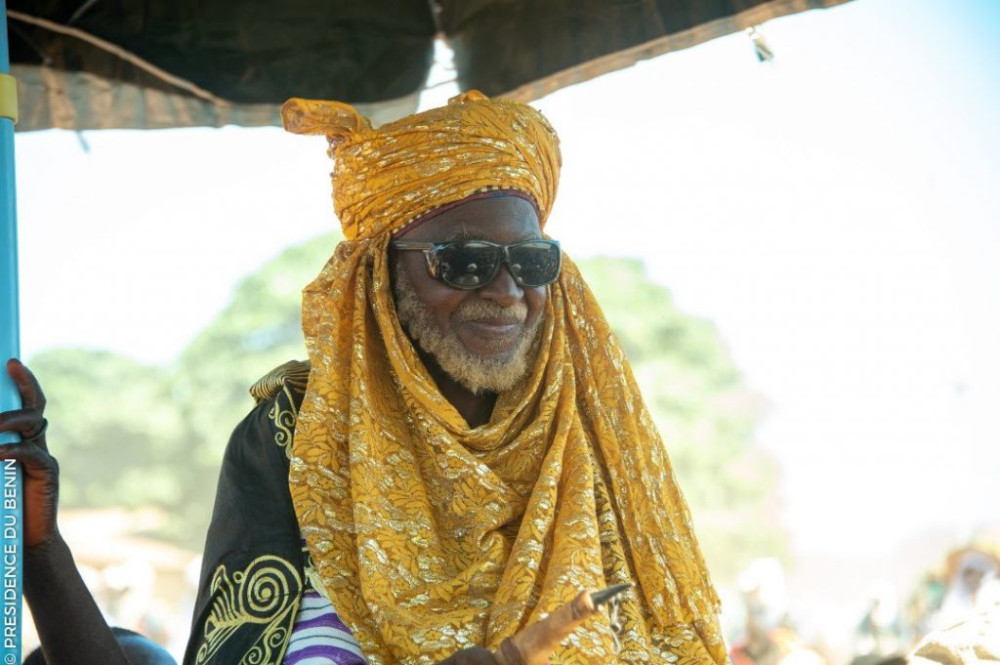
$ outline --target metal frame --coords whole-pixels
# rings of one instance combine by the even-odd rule
[[[19,393],[4,369],[7,359],[20,356],[16,204],[16,185],[14,151],[14,123],[18,120],[16,83],[10,75],[6,6],[5,0],[0,0],[0,109],[0,411],[19,409],[21,405]],[[0,500],[0,558],[3,582],[0,586],[0,611],[4,618],[0,639],[0,665],[21,663],[23,556],[22,504],[23,484],[20,464],[4,461],[0,466],[0,484],[3,488]],[[18,435],[0,434],[0,445],[19,441]]]

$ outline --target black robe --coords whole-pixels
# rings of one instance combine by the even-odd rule
[[[187,665],[207,663],[281,665],[303,593],[308,583],[304,571],[307,561],[288,487],[289,457],[295,420],[303,396],[308,368],[307,363],[289,363],[261,380],[251,391],[259,403],[235,429],[224,454],[212,520],[208,531],[191,634],[183,662]]]

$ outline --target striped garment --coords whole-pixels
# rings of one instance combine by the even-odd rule
[[[349,630],[338,616],[329,600],[308,586],[304,592],[282,665],[365,665],[366,662],[361,654],[360,647]]]

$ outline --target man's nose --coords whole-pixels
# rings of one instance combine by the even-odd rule
[[[480,296],[491,300],[504,307],[510,307],[524,298],[524,289],[516,283],[509,270],[508,266],[504,263],[492,280],[487,284],[479,289]]]

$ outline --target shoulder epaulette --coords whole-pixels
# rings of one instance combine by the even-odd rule
[[[292,360],[274,369],[252,385],[249,392],[257,404],[272,398],[284,388],[288,387],[300,393],[304,392],[307,384],[311,366],[309,361]]]

